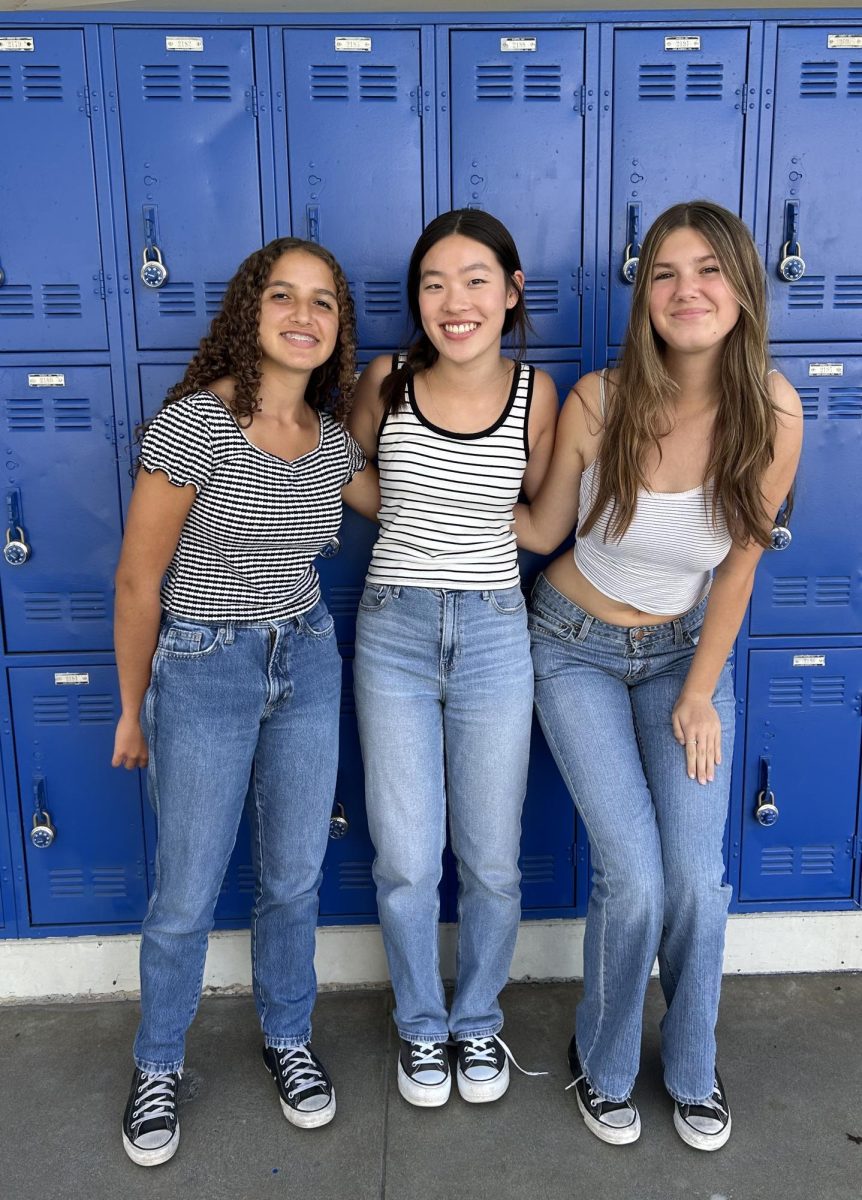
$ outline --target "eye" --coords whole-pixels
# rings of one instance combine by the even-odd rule
[[[477,277],[469,280],[469,286],[484,285],[482,284],[488,283],[486,279],[481,277]]]
[[[703,268],[703,273],[713,273],[720,274],[720,267],[717,265],[711,265]]]
[[[319,298],[315,303],[327,310],[332,311],[334,310],[334,305],[329,301],[323,298]]]
[[[672,277],[672,273],[669,271],[660,271],[653,276],[653,282],[658,282]]]
[[[270,299],[277,300],[279,301],[288,299],[289,297],[287,293],[283,291],[277,291],[270,294]]]

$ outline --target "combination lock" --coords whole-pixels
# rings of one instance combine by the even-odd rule
[[[796,282],[804,276],[806,268],[805,262],[801,256],[801,246],[797,242],[794,247],[798,253],[792,254],[788,253],[792,243],[786,242],[783,247],[778,267],[778,273],[780,278],[787,282]]]
[[[623,264],[620,271],[622,281],[630,285],[634,285],[637,273],[639,258],[637,255],[632,255],[633,246],[630,242],[626,247]]]
[[[330,819],[329,834],[329,838],[337,840],[342,838],[347,834],[349,827],[349,823],[342,804],[338,803]]]
[[[168,271],[163,262],[161,253],[158,247],[154,245],[143,250],[143,261],[140,271],[140,278],[144,285],[150,288],[155,289],[161,288],[168,278]]]
[[[786,550],[791,543],[792,539],[791,531],[785,526],[781,525],[777,525],[771,530],[770,537],[770,548],[773,550]]]
[[[770,827],[778,821],[779,811],[775,801],[775,794],[770,790],[763,790],[758,793],[756,805],[755,818],[763,827]]]
[[[13,527],[18,535],[17,539],[12,537],[12,529],[7,527],[5,544],[3,548],[3,556],[7,564],[11,566],[20,566],[27,562],[32,550],[25,540],[24,530],[19,526]]]
[[[35,848],[46,848],[51,846],[56,837],[56,830],[52,823],[48,812],[43,809],[34,813],[33,824],[30,834],[31,842]]]
[[[321,558],[329,559],[333,558],[339,553],[341,546],[340,540],[337,536],[333,536],[327,544],[319,552]]]

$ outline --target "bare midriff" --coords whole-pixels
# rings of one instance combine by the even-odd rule
[[[550,584],[568,599],[594,617],[607,623],[626,627],[664,624],[683,614],[657,614],[644,612],[607,596],[590,583],[577,567],[572,552],[563,553],[545,568],[544,574]]]

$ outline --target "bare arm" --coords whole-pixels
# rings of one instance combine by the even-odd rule
[[[137,480],[128,514],[120,561],[117,569],[114,631],[116,656],[120,684],[121,716],[117,726],[112,764],[130,769],[148,764],[147,748],[140,722],[141,705],[150,680],[151,664],[157,641],[161,611],[159,595],[162,578],[176,549],[183,526],[195,497],[195,489],[191,484],[181,488],[172,485],[161,470],[150,474],[142,470]]]
[[[744,546],[734,545],[716,570],[709,596],[701,636],[685,682],[674,709],[672,719],[675,738],[685,747],[687,773],[702,784],[714,779],[714,765],[721,762],[721,726],[712,699],[720,674],[740,627],[752,591],[755,571],[763,550],[756,542]],[[772,377],[773,398],[779,408],[774,460],[765,476],[762,488],[767,511],[774,516],[788,493],[797,469],[802,440],[802,409],[797,393],[781,375]]]
[[[524,493],[532,500],[537,493],[547,474],[554,448],[554,438],[559,408],[556,386],[550,376],[544,371],[536,370],[534,375],[532,400],[529,417],[528,438],[530,453],[522,484]]]
[[[376,459],[378,447],[377,437],[383,415],[383,406],[380,395],[380,388],[383,380],[391,371],[392,358],[388,355],[379,355],[363,371],[356,385],[353,404],[347,422],[348,429],[370,460]]]
[[[361,515],[372,521],[377,521],[380,504],[379,474],[376,466],[369,460],[364,469],[355,472],[351,481],[342,488],[341,495],[343,500]]]

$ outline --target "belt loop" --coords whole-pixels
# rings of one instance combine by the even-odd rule
[[[235,628],[232,622],[226,622],[224,628],[225,628],[224,643],[226,645],[233,645],[235,638]]]
[[[401,594],[401,585],[396,585],[392,587],[391,594],[394,599],[398,599]]]
[[[584,641],[589,632],[594,620],[593,616],[587,613],[578,633],[574,640],[578,642]]]
[[[674,632],[674,644],[675,648],[681,648],[684,644],[684,638],[681,618],[677,618],[672,621]]]

